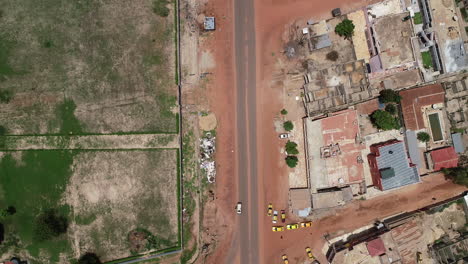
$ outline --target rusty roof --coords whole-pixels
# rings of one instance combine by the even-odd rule
[[[432,85],[424,86],[400,92],[400,96],[402,97],[401,104],[405,125],[407,129],[413,130],[417,130],[425,128],[423,118],[423,114],[421,108],[425,106],[444,102],[445,93],[443,88],[441,84],[434,84]]]

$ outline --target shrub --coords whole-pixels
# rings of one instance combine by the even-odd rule
[[[37,241],[43,241],[51,239],[60,235],[66,232],[68,227],[68,220],[65,216],[59,215],[57,211],[52,209],[49,209],[40,214],[36,219],[34,226],[34,239]]]
[[[7,129],[3,126],[0,125],[0,136],[2,136],[6,135],[7,131]]]
[[[338,24],[335,28],[335,32],[339,35],[344,37],[347,39],[349,39],[353,34],[355,26],[352,20],[346,19],[343,20],[343,21]]]
[[[0,90],[0,102],[3,103],[9,103],[11,100],[13,96],[13,92],[12,94],[11,90]]]
[[[296,167],[298,162],[298,158],[295,156],[287,156],[285,159],[286,163],[288,166],[288,167],[292,168]]]
[[[389,89],[385,89],[379,92],[379,101],[382,103],[389,103],[393,102],[398,103],[401,101],[401,97],[398,93],[393,90]]]
[[[95,253],[87,253],[85,254],[79,258],[78,263],[79,264],[100,264],[102,263],[98,257]]]
[[[396,106],[393,104],[387,104],[385,107],[385,111],[386,111],[392,115],[395,115],[397,111]]]
[[[371,114],[371,120],[376,128],[384,130],[399,129],[400,127],[398,120],[394,117],[388,112],[381,110],[377,110]]]
[[[169,9],[167,6],[168,3],[167,0],[154,0],[153,3],[153,12],[159,16],[163,17],[167,17],[169,14]]]
[[[336,61],[338,59],[339,55],[337,51],[332,51],[326,54],[326,59],[332,61]]]
[[[285,109],[282,109],[280,113],[283,115],[287,115],[288,113],[289,112]]]
[[[293,123],[291,121],[287,121],[283,123],[283,126],[286,131],[292,131],[294,127]]]
[[[428,133],[424,132],[419,132],[417,135],[417,139],[422,142],[428,142],[430,139],[430,135]]]
[[[297,143],[290,141],[288,141],[285,146],[285,149],[288,155],[296,155],[300,152],[297,149]]]

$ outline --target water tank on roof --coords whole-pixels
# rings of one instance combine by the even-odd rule
[[[443,107],[443,103],[436,103],[438,104],[433,104],[432,107],[434,109],[439,109]]]

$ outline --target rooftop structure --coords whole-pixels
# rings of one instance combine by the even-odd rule
[[[383,191],[400,187],[419,182],[420,180],[419,174],[416,165],[409,162],[404,143],[400,141],[395,140],[377,144],[371,146],[371,151],[368,157],[369,165],[371,172],[374,186]]]
[[[465,151],[465,147],[463,142],[461,133],[454,133],[452,134],[451,134],[453,145],[456,153],[464,153]]]
[[[452,125],[458,128],[463,128],[468,127],[468,78],[465,77],[461,79],[449,82],[445,82],[443,85],[445,89],[445,95],[447,100],[446,105],[448,116]]]
[[[367,38],[366,34],[367,30],[366,17],[365,11],[361,9],[348,14],[347,15],[348,19],[352,20],[355,27],[354,32],[352,36],[352,41],[354,45],[354,50],[356,55],[356,59],[359,60],[363,59],[368,64],[370,57],[369,47]]]
[[[438,171],[442,169],[443,168],[452,168],[457,166],[458,165],[458,161],[459,159],[457,154],[455,151],[454,147],[444,147],[446,148],[442,148],[430,151],[430,155],[432,167],[434,171]]]
[[[207,30],[215,30],[215,18],[213,17],[205,17],[204,24],[204,29]]]
[[[410,20],[403,20],[409,13],[403,13],[399,14],[394,14],[376,18],[373,22],[373,37],[376,41],[374,43],[382,66],[382,70],[385,70],[400,66],[406,65],[408,67],[413,66],[415,60],[413,54],[412,44],[410,39],[413,33]]]
[[[335,113],[331,116],[316,120],[309,118],[304,118],[304,128],[305,132],[307,171],[312,192],[316,192],[317,189],[322,189],[334,187],[343,187],[353,183],[358,183],[363,181],[363,161],[361,155],[361,149],[364,147],[360,143],[359,127],[357,117],[357,112],[351,108],[343,111]]]
[[[400,92],[402,98],[401,105],[405,124],[406,128],[414,131],[426,128],[423,112],[423,107],[430,107],[434,105],[444,103],[444,91],[440,83],[431,85],[420,87]]]
[[[370,256],[379,256],[385,254],[386,250],[385,246],[381,238],[377,238],[367,242],[367,248]]]

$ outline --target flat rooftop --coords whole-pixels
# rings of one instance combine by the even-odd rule
[[[404,21],[402,19],[410,14],[406,12],[406,13],[388,15],[386,16],[380,17],[374,20],[373,28],[376,45],[381,61],[383,69],[388,69],[416,61],[414,60],[411,38],[413,31],[411,25],[411,19]]]
[[[363,164],[361,151],[365,146],[358,143],[359,135],[359,127],[356,110],[348,109],[335,113],[331,116],[316,120],[312,120],[312,118],[304,118],[304,127],[306,134],[306,145],[307,153],[306,157],[307,163],[307,168],[311,190],[315,192],[314,190],[346,185],[352,183],[357,183],[363,181]]]
[[[444,98],[445,94],[444,90],[440,84],[433,84],[403,91],[399,93],[402,98],[401,105],[405,124],[406,128],[414,131],[419,130],[425,128],[424,118],[422,110],[422,107],[431,105],[435,104],[444,103]]]

